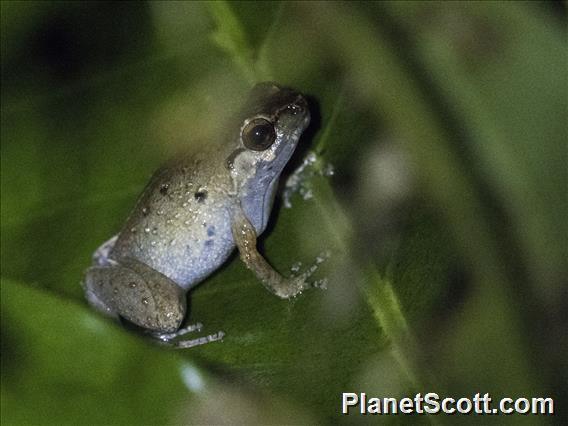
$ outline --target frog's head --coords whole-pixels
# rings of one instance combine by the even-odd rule
[[[259,233],[264,230],[270,211],[277,181],[284,167],[294,152],[301,134],[308,127],[310,116],[307,101],[301,94],[291,89],[281,87],[273,83],[260,83],[253,88],[243,109],[239,132],[235,147],[226,160],[226,164],[233,177],[238,195],[246,215]]]

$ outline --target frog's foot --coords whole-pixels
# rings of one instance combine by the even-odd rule
[[[165,342],[167,342],[189,333],[196,331],[201,331],[203,324],[199,323],[191,324],[176,331],[172,333],[166,333],[154,334],[157,338]]]
[[[308,283],[309,278],[317,271],[319,266],[328,259],[331,255],[328,250],[319,254],[315,261],[300,275],[296,275],[299,271],[302,266],[301,262],[294,264],[291,269],[292,273],[291,280],[298,280],[304,282],[304,288],[316,288],[327,289],[327,278],[324,278]]]
[[[173,342],[173,346],[178,349],[184,349],[206,344],[212,342],[217,341],[221,341],[225,335],[224,331],[219,331],[216,333],[212,334],[202,337],[196,339],[179,341],[177,342]]]
[[[290,277],[285,277],[279,274],[271,268],[269,273],[265,272],[257,274],[266,288],[275,295],[283,299],[290,299],[298,296],[304,291],[313,288],[327,289],[327,278],[323,278],[315,281],[310,280],[311,276],[318,270],[319,265],[325,261],[330,255],[326,252],[319,255],[316,259],[314,263],[303,272],[299,273],[301,266],[300,262],[296,263],[291,269],[292,273]],[[259,272],[258,269],[254,271]]]
[[[216,333],[194,339],[189,340],[173,341],[176,339],[189,333],[202,330],[203,325],[200,323],[196,323],[180,329],[178,331],[171,333],[163,333],[153,335],[163,343],[180,349],[190,348],[196,346],[206,344],[215,341],[222,340],[225,334],[222,330]]]

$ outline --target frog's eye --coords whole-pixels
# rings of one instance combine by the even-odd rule
[[[273,124],[268,120],[261,118],[257,118],[250,121],[245,127],[242,132],[242,138],[245,146],[249,149],[257,151],[263,151],[270,147],[276,139],[276,135]]]

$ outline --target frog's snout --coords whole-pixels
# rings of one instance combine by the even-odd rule
[[[303,121],[302,123],[304,128],[308,126],[311,117],[308,103],[305,97],[300,94],[298,94],[294,102],[289,105],[287,109],[289,110],[292,115],[298,117],[298,118],[303,117]]]

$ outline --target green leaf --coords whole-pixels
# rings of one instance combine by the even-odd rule
[[[4,279],[1,284],[2,296],[2,419],[10,424],[34,424],[40,421],[58,424],[75,424],[89,419],[92,423],[130,424],[135,417],[142,417],[149,423],[159,423],[173,418],[181,409],[180,404],[190,403],[194,396],[184,384],[182,376],[190,370],[203,385],[194,387],[193,391],[204,392],[205,377],[201,371],[172,352],[161,350],[126,334],[80,304],[38,289]],[[162,399],[160,404],[153,404],[153,392],[177,394],[178,399]]]

